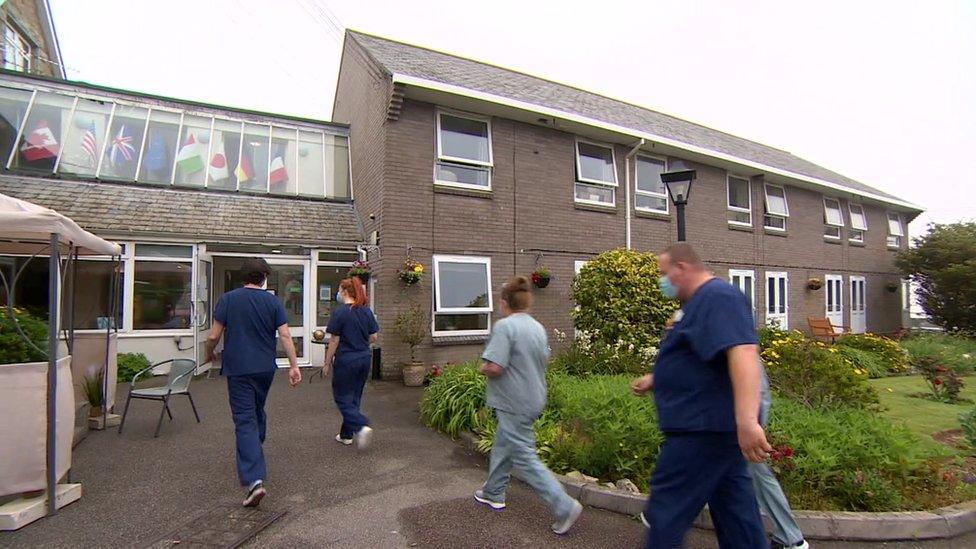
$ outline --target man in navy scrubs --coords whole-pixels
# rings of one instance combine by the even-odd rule
[[[760,407],[760,372],[757,334],[747,298],[733,286],[712,276],[691,246],[680,242],[659,255],[661,289],[666,296],[679,299],[683,304],[660,348],[653,372],[633,381],[632,390],[638,396],[653,390],[660,429],[666,436],[650,484],[650,497],[643,516],[648,526],[647,547],[651,549],[681,547],[687,530],[707,503],[721,548],[755,549],[768,546],[746,460],[757,462],[765,460],[771,450],[758,419]]]

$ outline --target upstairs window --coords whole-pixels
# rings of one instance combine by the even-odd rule
[[[576,202],[607,206],[615,206],[615,191],[618,184],[616,173],[614,152],[611,146],[582,141],[576,141],[576,165],[577,181],[575,185],[575,198]]]
[[[751,182],[747,179],[733,176],[729,176],[727,180],[728,210],[728,223],[732,225],[747,226],[752,226],[751,209]]]
[[[768,229],[786,231],[786,219],[789,215],[788,207],[784,187],[775,185],[764,184],[765,204],[764,227]]]
[[[31,64],[32,49],[31,45],[19,31],[11,25],[8,24],[4,26],[4,68],[10,70],[25,72],[30,72]]]
[[[888,228],[887,246],[893,248],[900,248],[902,244],[902,240],[904,236],[904,231],[900,216],[899,214],[890,212],[887,214],[888,220]]]
[[[644,211],[668,214],[668,197],[666,188],[660,177],[661,173],[666,172],[666,162],[661,159],[643,156],[638,156],[636,160],[636,209]]]
[[[849,232],[849,240],[853,242],[864,243],[864,233],[867,229],[866,217],[862,205],[851,203],[849,205],[849,209],[851,224],[851,229]]]
[[[435,168],[435,182],[442,185],[471,188],[490,191],[492,159],[490,125],[489,120],[444,112],[437,112],[437,142],[438,158]]]
[[[835,239],[840,239],[844,223],[839,200],[832,198],[824,197],[824,217],[825,229],[824,234],[826,238]]]

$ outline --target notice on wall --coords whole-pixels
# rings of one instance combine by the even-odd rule
[[[327,284],[320,284],[319,301],[329,301],[331,298],[331,285]]]

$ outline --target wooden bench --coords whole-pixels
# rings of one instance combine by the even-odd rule
[[[834,326],[828,318],[820,318],[808,317],[808,323],[812,336],[818,338],[829,339],[832,344],[837,337],[850,333],[850,327],[846,326]]]

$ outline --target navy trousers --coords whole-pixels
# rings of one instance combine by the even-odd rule
[[[338,356],[334,362],[332,385],[334,401],[343,418],[339,435],[345,439],[351,439],[361,428],[370,424],[370,420],[362,413],[360,409],[363,392],[370,372],[370,359],[344,359]]]
[[[266,436],[266,414],[264,408],[268,393],[274,377],[275,370],[259,374],[227,376],[229,400],[235,426],[236,446],[236,462],[239,479],[242,486],[248,486],[255,481],[267,479],[267,470],[262,445]]]
[[[739,446],[736,433],[686,433],[667,435],[650,482],[650,496],[644,514],[650,526],[647,535],[647,549],[669,549],[682,547],[685,534],[707,503],[721,548],[752,549],[769,547],[758,508],[750,474]]]

